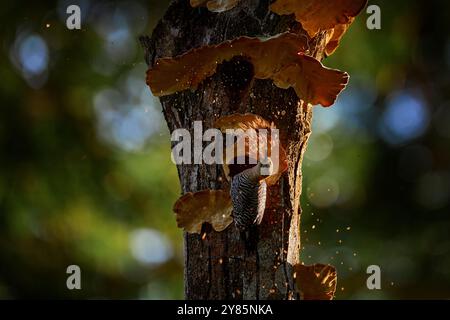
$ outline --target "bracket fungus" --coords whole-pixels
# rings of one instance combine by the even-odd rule
[[[329,56],[335,52],[339,45],[340,41],[351,24],[354,19],[354,17],[349,24],[340,24],[335,26],[332,30],[328,37],[327,42],[325,49],[325,52],[327,56]]]
[[[301,293],[301,298],[304,300],[332,300],[336,291],[337,279],[337,273],[335,268],[331,265],[317,264],[307,266],[300,264],[298,264],[293,267],[294,276],[298,288]]]
[[[232,202],[228,191],[220,190],[205,190],[195,193],[187,193],[178,199],[175,203],[173,209],[176,215],[177,226],[184,229],[187,233],[201,233],[203,223],[207,222],[211,225],[213,229],[219,232],[223,231],[231,224],[233,220],[231,215],[232,211]]]
[[[171,58],[161,58],[156,61],[154,66],[147,71],[147,83],[155,96],[169,95],[187,89],[195,90],[201,82],[215,73],[218,65],[237,56],[241,56],[248,60],[254,66],[254,77],[258,79],[272,79],[277,87],[286,89],[292,86],[299,97],[311,104],[320,104],[325,107],[331,106],[339,93],[343,90],[348,82],[348,73],[324,67],[321,62],[312,57],[305,55],[306,45],[305,39],[292,33],[284,33],[268,38],[259,38],[241,37],[215,45],[208,45],[190,50],[182,55]]]
[[[240,0],[190,0],[190,4],[193,8],[194,7],[206,6],[209,11],[218,13],[222,12],[227,11],[235,7]]]
[[[230,129],[234,130],[241,129],[241,135],[237,135],[238,141],[230,146],[227,147],[224,153],[224,160],[223,169],[226,177],[229,181],[233,174],[230,169],[231,165],[241,167],[236,173],[248,167],[248,161],[252,159],[255,163],[262,155],[267,155],[271,160],[273,164],[273,173],[263,180],[270,186],[275,184],[278,180],[283,172],[287,170],[287,159],[286,152],[280,144],[279,137],[272,132],[272,129],[276,129],[275,125],[267,120],[258,115],[248,113],[246,114],[234,114],[222,117],[215,121],[214,126],[218,128],[225,133]],[[247,161],[246,164],[240,165],[239,160],[243,162],[243,160]],[[242,143],[243,148],[238,147],[240,142]],[[249,135],[249,132],[253,132],[254,136]],[[264,135],[259,131],[265,130]],[[243,138],[243,141],[238,140]]]
[[[269,7],[272,11],[280,15],[284,15],[295,14],[296,20],[301,23],[303,28],[311,38],[315,37],[319,31],[330,30],[325,51],[327,55],[331,55],[337,48],[342,37],[356,17],[366,5],[367,0],[304,0],[300,1],[296,0],[277,0]]]

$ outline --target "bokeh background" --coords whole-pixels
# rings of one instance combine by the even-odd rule
[[[171,209],[180,192],[176,170],[170,159],[170,140],[159,103],[145,85],[144,76],[146,68],[137,38],[142,34],[149,34],[168,6],[168,1],[61,1],[43,2],[6,1],[0,7],[2,26],[0,33],[0,298],[64,298],[177,299],[183,297],[182,231],[178,229]],[[315,107],[312,138],[305,156],[302,231],[303,243],[302,260],[306,263],[332,263],[339,272],[337,299],[363,299],[450,298],[450,2],[433,0],[395,1],[368,1],[381,7],[382,30],[366,29],[367,14],[362,13],[344,38],[338,51],[324,61],[325,65],[348,71],[351,77],[349,86],[332,108]],[[65,27],[66,7],[76,3],[82,8],[82,30],[72,31]],[[66,267],[73,264],[80,265],[82,273],[82,290],[69,291],[66,287]],[[382,289],[370,291],[366,286],[366,267],[379,264],[382,272]]]

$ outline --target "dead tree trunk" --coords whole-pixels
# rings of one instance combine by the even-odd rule
[[[219,66],[217,73],[203,82],[194,93],[188,90],[161,98],[163,110],[169,129],[185,128],[192,131],[194,120],[202,120],[204,130],[211,128],[214,120],[221,116],[236,113],[254,113],[274,122],[280,130],[280,140],[287,150],[289,167],[277,184],[269,188],[266,211],[260,230],[260,238],[256,254],[247,256],[234,224],[221,233],[209,229],[206,238],[193,234],[184,234],[185,277],[185,298],[190,299],[296,299],[298,295],[292,276],[292,265],[299,263],[300,239],[300,198],[302,183],[301,165],[311,128],[312,107],[301,101],[293,89],[284,90],[275,86],[271,80],[254,80],[252,65],[244,60],[236,58]],[[287,31],[301,35],[307,39],[309,47],[308,54],[319,60],[323,58],[327,32],[321,32],[311,40],[293,16],[279,16],[269,10],[270,0],[252,0],[242,1],[232,10],[218,14],[210,12],[205,8],[192,8],[187,0],[174,0],[150,38],[143,39],[147,62],[151,67],[157,58],[180,55],[192,48],[215,44],[242,36],[271,36]],[[222,189],[227,183],[220,165],[182,165],[177,168],[183,194],[208,189]]]

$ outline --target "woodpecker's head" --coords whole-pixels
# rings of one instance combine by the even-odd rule
[[[266,158],[259,159],[258,164],[259,169],[261,177],[264,178],[273,174],[274,168],[272,161],[269,157],[264,157]]]

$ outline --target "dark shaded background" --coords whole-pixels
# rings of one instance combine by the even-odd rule
[[[175,167],[170,160],[170,140],[157,99],[152,96],[144,81],[146,66],[136,37],[144,33],[149,34],[167,7],[168,1],[87,1],[5,2],[1,4],[0,99],[0,298],[183,298],[182,232],[177,227],[171,208],[180,191]],[[382,12],[382,30],[368,30],[365,25],[368,15],[363,12],[344,38],[337,52],[324,61],[325,65],[347,71],[351,74],[350,84],[332,108],[316,107],[312,138],[304,162],[305,182],[302,203],[304,210],[302,222],[303,250],[302,259],[306,264],[318,262],[335,264],[339,274],[337,299],[386,298],[450,298],[450,44],[449,23],[450,1],[368,1],[380,5]],[[76,2],[82,7],[82,31],[70,31],[65,26],[65,7]],[[82,272],[82,290],[69,291],[66,287],[66,267],[72,264],[80,265]],[[382,273],[382,290],[369,291],[366,286],[366,267],[372,264],[380,265]]]

